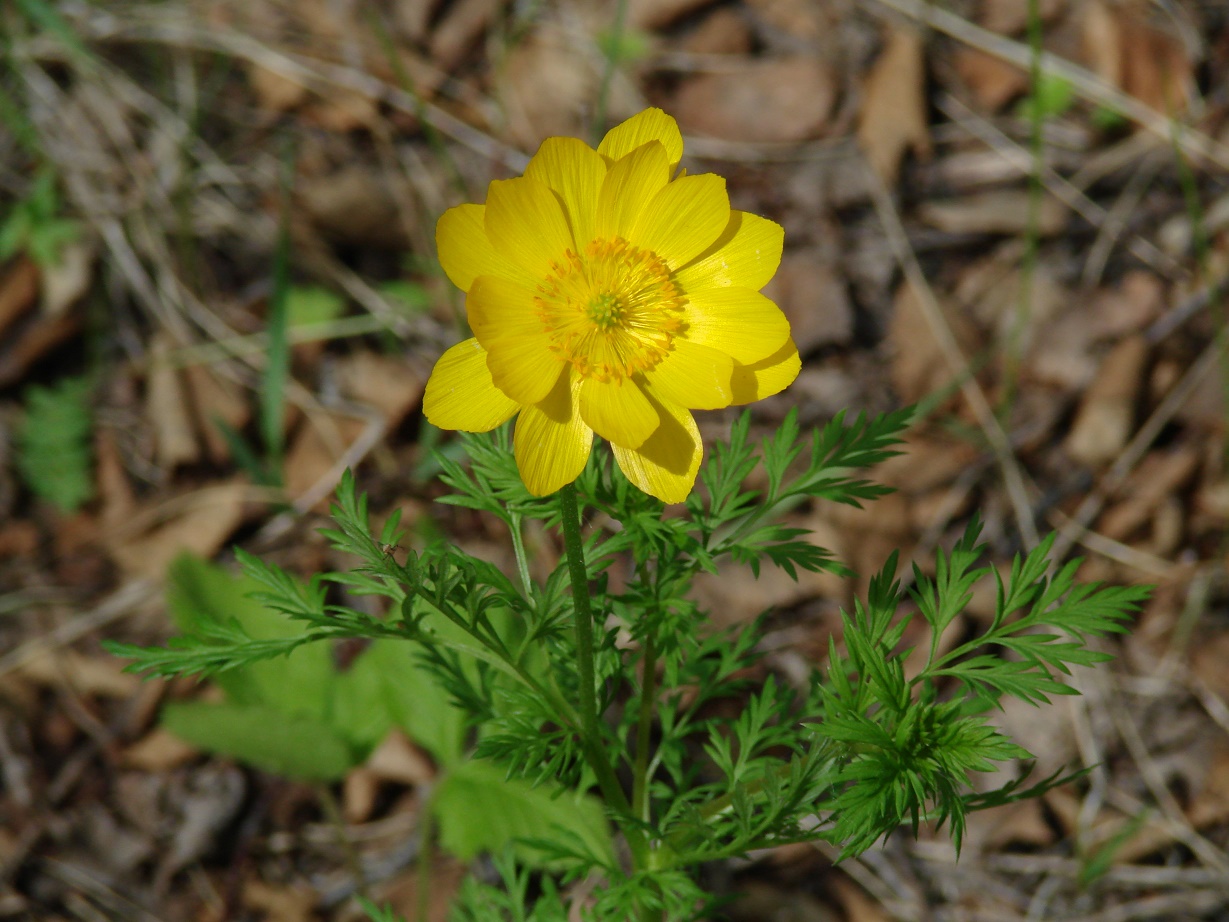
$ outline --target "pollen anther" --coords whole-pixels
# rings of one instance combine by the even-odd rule
[[[551,341],[551,351],[572,364],[580,375],[602,381],[619,380],[653,368],[670,352],[674,336],[683,329],[682,309],[686,300],[670,277],[669,267],[655,253],[633,246],[621,237],[598,239],[585,246],[583,256],[567,250],[564,261],[554,263],[535,296],[538,314]]]

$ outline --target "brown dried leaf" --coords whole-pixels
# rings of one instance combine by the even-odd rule
[[[398,730],[393,729],[371,754],[364,766],[377,779],[413,786],[429,783],[437,777],[437,770],[429,755]]]
[[[22,379],[30,368],[58,345],[76,335],[81,327],[81,319],[78,311],[67,311],[53,316],[39,311],[22,317],[14,330],[0,340],[0,387],[9,385]]]
[[[248,80],[256,97],[259,106],[274,114],[281,114],[294,109],[301,105],[309,97],[309,91],[302,83],[282,74],[268,69],[251,61],[246,65]]]
[[[319,101],[306,106],[303,112],[304,120],[331,132],[346,133],[362,129],[372,129],[379,123],[380,115],[376,101],[366,93],[344,89],[331,89]]]
[[[434,862],[431,867],[429,877],[430,887],[427,916],[423,922],[447,922],[455,896],[468,872],[467,867],[454,859],[444,857]],[[419,883],[423,875],[415,868],[408,871],[375,894],[376,901],[381,904],[387,902],[392,910],[408,918],[421,919],[419,912]]]
[[[890,187],[895,184],[903,155],[910,150],[920,158],[930,157],[931,145],[926,115],[924,44],[922,37],[916,30],[904,27],[892,27],[885,46],[866,79],[857,133],[859,143],[876,171]]]
[[[1097,531],[1114,540],[1125,540],[1149,519],[1173,493],[1182,489],[1197,471],[1202,460],[1200,452],[1192,446],[1184,445],[1168,450],[1161,449],[1151,452],[1144,458],[1119,492],[1122,499],[1110,508],[1100,519],[1096,527]]]
[[[138,537],[126,540],[110,548],[111,555],[118,565],[130,575],[158,579],[162,578],[169,563],[181,552],[188,551],[207,558],[212,557],[244,519],[246,500],[251,489],[245,482],[233,481],[197,491],[180,498],[178,514],[174,518]]]
[[[1072,458],[1081,464],[1092,465],[1107,463],[1119,455],[1133,431],[1136,402],[1145,379],[1144,370],[1148,360],[1149,346],[1145,338],[1137,335],[1122,340],[1104,359],[1093,382],[1083,396],[1065,446]]]
[[[753,35],[745,17],[737,9],[722,7],[713,11],[691,32],[685,36],[682,42],[682,49],[695,54],[747,54],[752,50],[754,42]]]
[[[885,461],[875,468],[875,481],[910,495],[925,493],[949,484],[977,458],[978,452],[970,442],[930,436],[912,430],[904,438],[900,454]]]
[[[384,418],[388,429],[394,429],[421,400],[426,382],[422,375],[403,360],[370,352],[354,353],[338,363],[338,374],[344,393],[355,401],[376,408]]]
[[[1206,684],[1208,688],[1222,698],[1229,698],[1229,631],[1221,631],[1209,637],[1205,637],[1193,650],[1191,656],[1191,668],[1194,674]]]
[[[120,763],[125,767],[148,772],[165,772],[187,764],[199,755],[199,751],[165,729],[159,727],[152,730],[139,740],[126,748],[120,756]]]
[[[848,343],[853,333],[853,311],[844,280],[833,266],[826,262],[818,247],[802,250],[793,250],[786,253],[776,274],[764,289],[764,294],[778,304],[789,319],[792,337],[803,354],[821,345]]]
[[[955,53],[954,62],[957,73],[973,96],[978,106],[984,111],[991,113],[996,112],[1013,99],[1027,91],[1029,82],[1025,71],[999,58],[977,49],[962,45]]]
[[[393,20],[399,32],[407,38],[415,42],[421,42],[426,38],[432,15],[440,3],[440,0],[398,0],[393,5]]]
[[[296,194],[307,215],[323,236],[330,240],[346,244],[389,249],[400,249],[406,247],[405,221],[415,219],[402,213],[399,203],[412,199],[407,190],[392,190],[388,176],[366,164],[347,164],[333,172],[302,178],[296,186]]]
[[[460,0],[451,4],[430,39],[430,53],[440,68],[447,72],[454,70],[478,40],[485,29],[504,4],[505,0]]]
[[[195,411],[196,425],[204,442],[207,455],[215,462],[222,462],[230,458],[230,447],[217,425],[222,422],[238,432],[246,425],[250,417],[250,407],[239,386],[203,365],[190,365],[184,371],[184,385],[191,398],[191,403]]]
[[[509,128],[515,140],[526,148],[535,148],[545,137],[561,135],[583,135],[585,126],[581,114],[597,86],[597,76],[577,45],[562,28],[546,22],[508,54],[499,87],[502,101],[507,111]]]
[[[976,21],[988,30],[1007,35],[1015,34],[1023,31],[1027,25],[1029,13],[1029,4],[1020,0],[980,0]],[[1039,5],[1042,22],[1046,22],[1062,14],[1066,6],[1066,0],[1041,0]]]
[[[123,671],[123,664],[110,657],[93,657],[71,650],[49,650],[26,660],[19,669],[20,674],[29,681],[45,686],[58,686],[66,683],[81,695],[123,699],[131,698],[141,686],[141,679],[137,676]]]
[[[1202,787],[1193,800],[1188,811],[1189,820],[1197,830],[1229,822],[1229,751],[1222,746],[1212,762]]]
[[[715,0],[629,0],[627,7],[627,20],[634,28],[651,30],[667,26],[676,20],[712,4]]]
[[[93,277],[93,266],[96,254],[92,244],[78,241],[67,244],[60,251],[58,263],[42,268],[42,285],[40,303],[43,313],[50,316],[62,315],[85,294]]]
[[[891,922],[892,918],[877,902],[870,897],[858,886],[842,874],[831,875],[829,880],[844,911],[847,922]]]
[[[1148,18],[1148,10],[1140,3],[1110,3],[1105,0],[1090,0],[1086,8],[1083,26],[1083,49],[1089,68],[1108,82],[1160,112],[1176,116],[1186,110],[1197,94],[1193,61],[1179,38],[1161,29]]]
[[[812,0],[745,0],[745,5],[749,7],[755,20],[772,30],[805,41],[818,43],[830,35],[840,18],[840,4],[817,3]]]
[[[267,884],[254,877],[249,877],[243,883],[242,900],[245,906],[260,913],[264,922],[312,922],[316,917],[314,911],[318,898],[314,890],[302,884],[274,885]]]
[[[4,334],[14,322],[28,311],[34,305],[39,292],[40,272],[37,266],[29,259],[22,257],[14,262],[0,279],[0,335]]]
[[[890,373],[892,382],[897,394],[903,401],[911,403],[952,382],[954,376],[923,312],[917,295],[911,285],[905,284],[898,289],[887,337],[887,342],[892,358]],[[971,354],[977,338],[974,328],[961,315],[948,312],[947,320],[957,341],[966,356]]]
[[[284,473],[286,490],[289,496],[296,497],[305,493],[327,475],[345,451],[365,429],[366,423],[349,415],[322,412],[311,414],[297,433],[286,456]],[[328,500],[327,496],[321,500],[318,508],[327,509]]]
[[[733,71],[695,75],[682,84],[675,98],[675,113],[684,130],[719,138],[748,142],[793,143],[819,136],[827,125],[837,94],[836,80],[824,63],[809,55],[794,55],[766,60],[749,60]]]
[[[31,557],[37,552],[40,542],[40,532],[35,523],[27,519],[11,519],[0,523],[0,560],[14,560],[24,557]]]
[[[1005,190],[978,193],[957,199],[926,201],[919,206],[918,213],[921,220],[942,231],[961,234],[996,234],[1017,235],[1025,232],[1029,225],[1029,192],[1021,190]],[[1042,199],[1037,218],[1037,230],[1043,236],[1054,236],[1066,228],[1069,215],[1067,207],[1056,199],[1048,196]]]
[[[841,580],[828,574],[799,571],[797,582],[781,570],[767,562],[761,567],[758,579],[747,566],[723,566],[718,574],[702,573],[694,581],[694,596],[698,603],[710,611],[713,624],[722,627],[745,623],[753,619],[766,609],[788,607],[811,597],[826,595],[841,584]]]
[[[179,813],[172,838],[163,860],[156,872],[156,886],[160,889],[168,883],[177,871],[199,858],[212,848],[218,836],[231,822],[243,805],[246,783],[243,774],[233,766],[210,766],[192,775],[176,803]]]
[[[1094,350],[1100,341],[1116,339],[1139,332],[1158,315],[1164,301],[1164,286],[1151,272],[1135,271],[1128,274],[1117,288],[1097,292],[1087,299],[1065,299],[1065,308],[1037,328],[1035,344],[1028,357],[1027,370],[1031,379],[1075,390],[1085,388],[1096,374],[1097,366]]]

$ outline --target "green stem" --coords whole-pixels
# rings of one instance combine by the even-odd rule
[[[631,806],[607,758],[603,735],[600,730],[595,689],[595,664],[593,617],[575,487],[568,483],[558,493],[565,550],[572,584],[575,620],[582,743],[587,761],[609,806],[618,811],[634,816]],[[648,843],[644,834],[638,831],[628,833],[628,841],[638,868],[645,868],[649,855]]]
[[[633,777],[632,809],[636,820],[647,824],[650,818],[648,791],[649,774],[648,770],[650,743],[656,693],[656,674],[658,650],[651,635],[644,642],[642,666],[643,672],[636,739],[636,750]],[[646,908],[641,910],[639,922],[662,922],[664,915],[663,911]]]
[[[636,742],[636,750],[633,779],[632,809],[637,820],[647,823],[649,819],[648,800],[648,770],[650,741],[656,691],[656,670],[657,652],[654,640],[651,636],[645,640],[642,666],[643,672]]]
[[[594,111],[592,129],[595,140],[600,140],[605,132],[605,123],[612,81],[617,67],[622,60],[627,4],[627,0],[617,0],[607,59],[605,63]]]
[[[533,605],[532,581],[529,570],[527,556],[522,528],[523,524],[520,514],[512,514],[509,525],[519,575],[525,595],[526,601]]]

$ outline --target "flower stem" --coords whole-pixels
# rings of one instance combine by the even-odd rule
[[[648,776],[649,751],[656,693],[656,669],[657,653],[655,641],[651,636],[644,641],[642,666],[643,671],[636,741],[636,751],[633,776],[632,808],[637,820],[647,823],[649,819],[648,802]]]
[[[642,676],[636,739],[636,750],[633,771],[632,809],[636,819],[647,825],[650,819],[648,788],[648,770],[651,735],[657,686],[656,677],[658,651],[654,638],[650,635],[644,641],[642,663]],[[640,912],[640,922],[662,922],[664,915],[662,911],[646,908]]]
[[[595,689],[595,659],[593,617],[575,487],[567,483],[558,493],[563,535],[573,594],[582,741],[586,759],[609,807],[634,817],[631,805],[617,779],[607,755],[603,735],[600,730]],[[628,842],[638,867],[644,867],[648,857],[648,842],[642,832],[628,830]]]

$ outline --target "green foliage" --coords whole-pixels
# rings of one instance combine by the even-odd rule
[[[431,753],[442,771],[431,806],[446,846],[463,856],[507,845],[513,839],[541,841],[517,850],[522,862],[567,867],[579,861],[613,863],[611,838],[599,803],[551,783],[533,787],[465,751],[466,724],[457,702],[487,707],[508,697],[498,677],[536,674],[541,656],[507,612],[481,598],[466,611],[466,591],[454,595],[458,608],[448,607],[449,587],[434,584],[418,609],[398,584],[384,579],[421,565],[412,551],[407,565],[398,565],[389,550],[401,537],[396,518],[389,521],[378,543],[368,531],[365,500],[357,496],[349,476],[339,494],[338,531],[327,532],[337,547],[365,558],[368,566],[327,577],[357,595],[381,595],[391,600],[400,618],[387,619],[327,603],[326,580],[318,577],[305,585],[280,569],[241,552],[242,577],[185,554],[168,571],[168,606],[181,635],[163,649],[109,643],[111,652],[135,659],[140,669],[164,675],[209,674],[228,696],[224,704],[191,702],[168,705],[162,717],[165,727],[206,751],[228,755],[265,770],[304,780],[334,781],[362,762],[394,725]],[[371,641],[344,672],[337,668],[327,640],[361,636]],[[486,662],[459,653],[482,654],[474,636],[522,645],[519,658]],[[428,556],[427,572],[459,589],[460,572],[434,563]],[[483,564],[479,572],[498,572]],[[440,617],[441,608],[456,618]]]
[[[276,707],[256,704],[180,702],[168,704],[161,712],[161,723],[170,732],[203,750],[232,757],[262,770],[301,780],[329,782],[342,778],[356,763],[355,749],[339,729],[322,720],[298,713],[288,713]]]
[[[401,307],[406,314],[422,314],[428,312],[432,304],[432,297],[425,287],[418,283],[407,280],[390,280],[376,286],[376,290],[387,298],[395,305]]]
[[[1031,94],[1021,100],[1017,107],[1016,113],[1019,118],[1030,121],[1034,119],[1045,120],[1062,116],[1067,113],[1075,102],[1074,88],[1068,80],[1058,75],[1042,73]]]
[[[595,38],[596,43],[603,56],[614,66],[620,66],[634,64],[644,59],[651,53],[653,43],[652,36],[644,31],[624,28],[625,29],[608,29],[600,31]]]
[[[270,637],[238,617],[185,624],[186,637],[163,649],[123,648],[137,669],[168,675],[254,668],[312,641],[358,636],[371,640],[370,675],[354,679],[353,700],[369,700],[380,675],[398,670],[378,659],[387,644],[409,644],[415,650],[413,688],[395,695],[409,710],[389,712],[404,726],[413,722],[411,701],[446,699],[477,733],[474,749],[446,764],[434,804],[444,846],[465,857],[517,840],[514,858],[501,858],[502,887],[469,883],[453,918],[555,920],[564,916],[548,876],[543,897],[531,906],[522,864],[549,869],[566,880],[598,874],[592,919],[696,919],[709,901],[692,874],[698,865],[788,843],[823,840],[852,857],[902,825],[946,824],[959,848],[968,812],[1032,796],[1081,776],[1059,773],[1029,784],[1024,776],[975,792],[969,778],[1029,755],[986,719],[1004,695],[1043,706],[1052,695],[1073,693],[1062,680],[1075,666],[1092,666],[1108,658],[1087,642],[1121,630],[1148,590],[1078,584],[1076,562],[1054,569],[1051,539],[1016,560],[1005,579],[985,564],[977,521],[904,590],[892,557],[843,620],[843,635],[831,643],[826,669],[798,687],[769,676],[754,684],[762,624],[715,631],[689,594],[694,577],[736,563],[799,570],[845,571],[801,529],[781,523],[784,513],[815,498],[856,505],[886,492],[857,472],[892,455],[913,414],[908,410],[876,417],[838,418],[815,433],[802,433],[792,413],[770,438],[754,441],[746,414],[704,464],[700,489],[674,514],[630,485],[606,454],[595,452],[575,485],[586,521],[618,523],[590,529],[582,549],[595,621],[592,687],[602,719],[591,729],[582,718],[577,616],[565,561],[545,581],[530,580],[520,533],[527,521],[559,525],[559,502],[529,495],[516,472],[509,428],[463,439],[470,462],[440,456],[442,478],[455,492],[442,501],[488,513],[509,528],[518,557],[519,581],[445,543],[390,554],[404,536],[395,515],[377,535],[352,476],[343,478],[328,539],[358,561],[351,570],[318,576],[305,585],[256,558],[240,553],[246,574],[262,586],[258,601],[293,622],[296,632]],[[944,652],[938,639],[966,607],[976,586],[992,581],[997,590],[996,615],[982,631]],[[386,601],[387,616],[327,602],[329,584]],[[461,743],[455,725],[419,720],[413,732],[442,750]],[[626,839],[628,859],[612,847],[592,799],[599,793],[606,814]],[[925,625],[924,661],[903,644],[917,618]]]
[[[963,790],[969,772],[993,772],[996,763],[1030,756],[988,723],[983,713],[1005,694],[1037,704],[1048,703],[1048,695],[1076,693],[1058,678],[1074,665],[1092,665],[1110,658],[1085,646],[1086,639],[1123,631],[1125,621],[1146,597],[1148,589],[1075,584],[1076,560],[1051,577],[1047,576],[1053,535],[1025,558],[1017,557],[1005,584],[991,568],[973,566],[985,550],[978,543],[980,525],[975,520],[950,552],[936,555],[936,576],[928,577],[915,567],[915,587],[907,594],[931,629],[927,661],[916,676],[907,679],[903,663],[912,650],[899,648],[910,617],[896,617],[904,597],[894,579],[895,559],[873,580],[867,601],[843,616],[845,652],[831,644],[827,685],[821,686],[823,715],[815,732],[828,742],[839,766],[827,803],[836,818],[835,830],[846,855],[856,854],[904,822],[916,828],[923,817],[950,823],[953,840],[959,850],[969,806],[986,804]],[[992,577],[998,586],[996,616],[984,633],[940,655],[939,636],[969,602],[975,584]],[[1013,799],[1039,793],[1067,779],[1049,778],[1022,793],[1017,786],[1002,787],[996,794]]]
[[[56,186],[55,173],[44,169],[35,179],[25,199],[16,203],[0,225],[0,263],[23,251],[38,265],[45,268],[58,265],[63,247],[77,239],[81,233],[80,225],[75,221],[59,217],[60,206]]]
[[[570,917],[552,881],[548,878],[542,881],[542,892],[535,902],[529,898],[531,878],[524,868],[518,866],[510,850],[494,855],[494,865],[503,886],[488,885],[471,876],[464,882],[456,903],[451,907],[448,918],[449,922],[564,922]],[[390,919],[381,919],[372,915],[374,922],[397,922]]]
[[[433,807],[439,818],[441,844],[451,853],[464,860],[470,860],[484,852],[496,852],[507,843],[518,839],[528,844],[517,851],[523,857],[536,851],[544,862],[559,854],[567,863],[573,854],[583,854],[590,865],[613,866],[615,862],[610,836],[600,802],[594,798],[565,791],[554,785],[532,786],[524,782],[506,780],[503,771],[487,761],[470,760],[444,776],[435,792]],[[567,846],[560,851],[559,840]],[[534,838],[547,836],[534,844]]]
[[[16,466],[24,482],[34,494],[65,512],[73,512],[93,496],[92,459],[92,420],[89,403],[90,383],[85,377],[63,378],[49,387],[33,385],[24,391],[25,413],[16,437]]]
[[[1127,821],[1110,837],[1088,852],[1080,855],[1080,865],[1077,882],[1081,889],[1088,889],[1092,887],[1111,870],[1122,848],[1141,831],[1151,816],[1151,811],[1145,809],[1138,812]]]
[[[29,21],[37,29],[45,35],[53,36],[60,41],[75,63],[79,65],[89,65],[92,61],[86,48],[77,34],[52,4],[46,0],[16,0],[15,6]]]
[[[262,600],[270,581],[250,575],[237,576],[190,555],[181,555],[168,570],[167,606],[186,643],[239,643],[269,654],[215,673],[214,678],[228,698],[224,704],[194,702],[171,704],[163,712],[163,723],[178,736],[207,751],[225,754],[266,770],[305,780],[334,781],[363,760],[393,726],[399,726],[445,764],[460,752],[462,715],[431,694],[414,662],[414,643],[390,638],[375,639],[344,672],[337,667],[328,644],[302,643],[302,631],[283,610]],[[305,587],[278,570],[273,586],[297,600],[323,600],[319,582]]]
[[[344,313],[346,300],[332,290],[321,286],[305,285],[291,285],[285,294],[286,325],[291,329],[322,324],[335,320]]]

